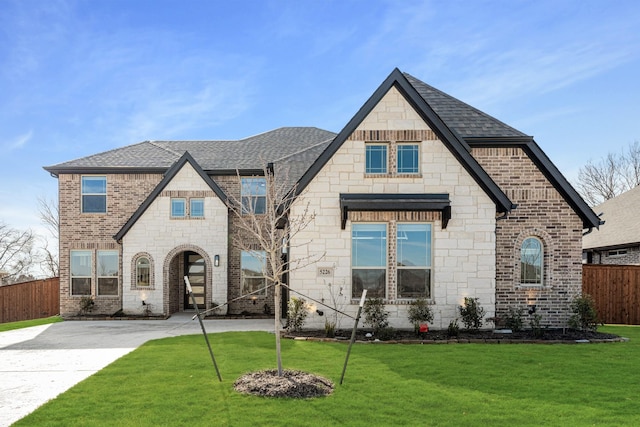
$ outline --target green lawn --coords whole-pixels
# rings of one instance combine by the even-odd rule
[[[23,321],[4,323],[0,323],[0,332],[24,328],[46,324],[54,323],[58,322],[62,322],[64,320],[59,316],[52,316],[50,317]]]
[[[274,335],[266,333],[235,333],[211,334],[210,338],[223,379],[223,383],[218,382],[202,336],[187,336],[152,341],[122,358],[18,422],[16,426],[62,425],[67,426],[308,426],[512,426],[535,425],[569,426],[640,425],[640,405],[638,357],[640,349],[640,327],[606,327],[601,330],[632,338],[626,343],[562,345],[496,344],[389,345],[359,344],[354,346],[343,386],[338,385],[347,347],[345,343],[323,343],[283,340],[283,357],[285,368],[311,371],[336,381],[336,388],[332,396],[310,400],[272,399],[241,395],[233,391],[233,381],[245,372],[275,367]]]

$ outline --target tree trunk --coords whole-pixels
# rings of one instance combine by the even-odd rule
[[[277,361],[278,377],[283,375],[282,361],[281,354],[281,324],[280,320],[281,306],[281,285],[279,281],[275,284],[274,295],[274,299],[275,313],[274,317],[275,321],[274,326],[276,342],[276,353]]]

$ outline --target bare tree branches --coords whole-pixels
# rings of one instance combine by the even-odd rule
[[[35,237],[31,230],[23,231],[14,229],[3,223],[0,223],[0,273],[2,273],[2,279],[3,283],[10,283],[20,276],[27,274],[33,262],[34,255],[33,248]]]
[[[42,197],[38,197],[39,212],[39,216],[46,229],[57,244],[54,249],[50,249],[50,244],[47,238],[43,238],[44,242],[41,248],[42,252],[42,258],[40,262],[42,270],[51,277],[55,277],[59,276],[59,261],[57,247],[59,244],[59,205],[53,200],[49,200]]]
[[[614,153],[610,153],[603,159],[596,163],[590,161],[584,166],[580,168],[578,176],[577,189],[580,194],[587,203],[591,206],[595,206],[622,193],[635,187],[640,184],[640,142],[636,141],[625,150],[618,154]]]

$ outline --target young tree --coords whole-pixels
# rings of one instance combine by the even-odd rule
[[[34,256],[33,251],[33,247],[35,238],[31,230],[23,231],[12,228],[0,221],[0,273],[2,273],[2,279],[3,283],[13,283],[15,279],[28,274],[29,269],[32,265]]]
[[[590,161],[584,166],[580,168],[578,176],[577,189],[580,194],[590,206],[595,206],[622,193],[635,187],[640,184],[640,142],[636,141],[626,149],[623,149],[621,153],[610,153],[603,159],[595,163]]]
[[[241,192],[240,197],[229,196],[229,208],[235,220],[236,231],[231,236],[233,246],[240,250],[249,252],[265,259],[263,274],[269,287],[274,286],[274,308],[277,368],[279,377],[283,374],[280,343],[281,333],[281,311],[282,279],[285,274],[319,261],[325,253],[286,259],[284,254],[290,252],[289,241],[308,226],[315,219],[315,212],[310,212],[308,202],[302,213],[293,217],[289,215],[288,209],[295,199],[301,199],[301,195],[295,196],[295,185],[291,185],[287,169],[274,170],[273,163],[268,163],[263,176],[250,178],[238,176]]]

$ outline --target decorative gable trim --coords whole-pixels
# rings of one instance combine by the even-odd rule
[[[162,193],[165,188],[188,162],[208,186],[223,203],[227,203],[227,197],[217,184],[208,176],[188,152],[185,152],[181,158],[168,169],[164,177],[161,181],[140,206],[131,217],[114,237],[115,240],[119,242],[144,213],[155,200]]]
[[[491,199],[495,203],[497,212],[509,212],[516,207],[477,162],[470,153],[470,147],[451,129],[446,125],[409,82],[397,67],[378,88],[301,178],[295,188],[295,194],[299,195],[309,184],[342,145],[354,132],[360,124],[382,99],[393,86],[398,90],[450,151]]]

